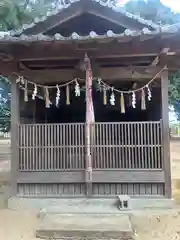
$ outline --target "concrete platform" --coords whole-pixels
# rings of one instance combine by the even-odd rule
[[[43,198],[29,198],[13,197],[8,199],[8,208],[16,210],[22,209],[27,210],[43,211],[47,213],[75,214],[117,214],[121,212],[117,206],[117,198],[106,199],[102,198],[96,199],[89,199],[81,198],[77,199]],[[131,198],[130,203],[131,208],[130,211],[150,209],[173,209],[178,207],[173,200],[163,198],[159,198]]]
[[[36,236],[43,239],[76,239],[74,240],[81,239],[99,239],[97,240],[106,239],[131,240],[133,239],[133,232],[130,220],[128,216],[124,214],[120,215],[111,215],[113,216],[107,215],[82,215],[74,214],[70,215],[56,214],[46,214],[42,220],[36,232]]]

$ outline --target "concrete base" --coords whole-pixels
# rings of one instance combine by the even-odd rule
[[[13,197],[8,199],[8,208],[16,210],[20,209],[29,210],[34,210],[38,212],[60,213],[63,214],[71,213],[84,214],[86,213],[95,214],[101,213],[106,214],[117,214],[122,211],[118,208],[118,199],[102,199],[104,198],[98,199],[67,199],[45,198],[27,198]],[[149,198],[131,198],[130,203],[131,209],[125,211],[129,212],[132,210],[157,209],[173,209],[178,207],[173,200],[162,198]]]
[[[133,239],[133,232],[131,224],[128,215],[110,216],[102,215],[96,216],[98,215],[76,215],[78,214],[73,215],[51,214],[47,214],[41,222],[39,227],[36,232],[36,236],[40,238],[49,239],[76,239],[74,240],[81,239],[112,239],[129,240]]]

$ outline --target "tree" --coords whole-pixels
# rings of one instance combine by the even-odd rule
[[[10,91],[10,84],[7,78],[5,78],[1,76],[0,79],[0,130],[2,130],[8,132],[10,129],[10,100],[11,96]]]
[[[180,14],[176,14],[172,12],[170,8],[162,4],[160,0],[146,0],[148,1],[140,0],[132,1],[134,0],[127,2],[124,6],[127,11],[136,15],[138,15],[147,20],[151,20],[156,23],[161,25],[168,24],[172,24],[177,22],[180,21]]]
[[[130,12],[134,14],[138,15],[145,19],[150,20],[158,24],[164,25],[165,24],[171,24],[175,23],[180,22],[180,14],[176,14],[171,11],[171,9],[162,4],[160,0],[148,0],[146,1],[142,0],[138,0],[136,1],[129,1],[129,2],[125,4],[125,9]],[[178,70],[177,72],[169,74],[169,104],[173,106],[178,119],[179,121],[180,119],[180,73]]]

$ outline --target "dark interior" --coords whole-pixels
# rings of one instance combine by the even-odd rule
[[[101,67],[107,67],[105,68],[112,67],[119,67],[138,66],[149,66],[152,62],[154,60],[154,56],[141,56],[139,57],[130,57],[132,58],[127,57],[109,58],[107,58],[91,59],[91,63],[95,64]],[[27,68],[31,70],[35,70],[52,69],[75,69],[82,60],[83,59],[75,59],[55,59],[39,60],[21,61],[20,65],[21,64]]]
[[[112,106],[109,101],[111,92],[109,90],[107,93],[107,105],[103,105],[103,93],[98,91],[97,92],[97,88],[93,87],[93,98],[95,117],[95,122],[121,122],[125,121],[129,122],[138,121],[157,121],[161,119],[161,92],[160,87],[155,87],[151,89],[152,93],[152,100],[149,102],[146,95],[146,110],[141,110],[141,92],[136,94],[136,102],[137,100],[136,109],[132,108],[131,99],[131,95],[124,95],[126,112],[125,114],[121,114],[120,103],[120,94],[118,93],[115,94],[116,98],[116,105]],[[30,101],[21,106],[21,117],[24,119],[28,119],[28,123],[72,123],[85,122],[86,109],[85,102],[85,91],[82,89],[80,97],[75,97],[74,90],[75,89],[71,89],[70,100],[71,104],[66,106],[66,100],[65,89],[62,89],[61,92],[60,103],[58,109],[55,105],[56,91],[50,93],[50,100],[52,103],[50,108],[45,108],[45,102],[41,96],[42,99],[37,98],[34,102],[29,95]],[[22,96],[23,98],[23,91]]]

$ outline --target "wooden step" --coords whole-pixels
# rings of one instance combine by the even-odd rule
[[[70,215],[56,214],[46,214],[42,220],[39,227],[36,231],[36,237],[43,239],[71,239],[78,240],[83,239],[81,240],[89,239],[87,240],[95,239],[99,240],[103,239],[103,240],[107,239],[120,240],[133,240],[133,232],[130,220],[128,215],[123,214],[115,215],[106,215],[102,214],[96,215],[90,215],[74,214]]]

